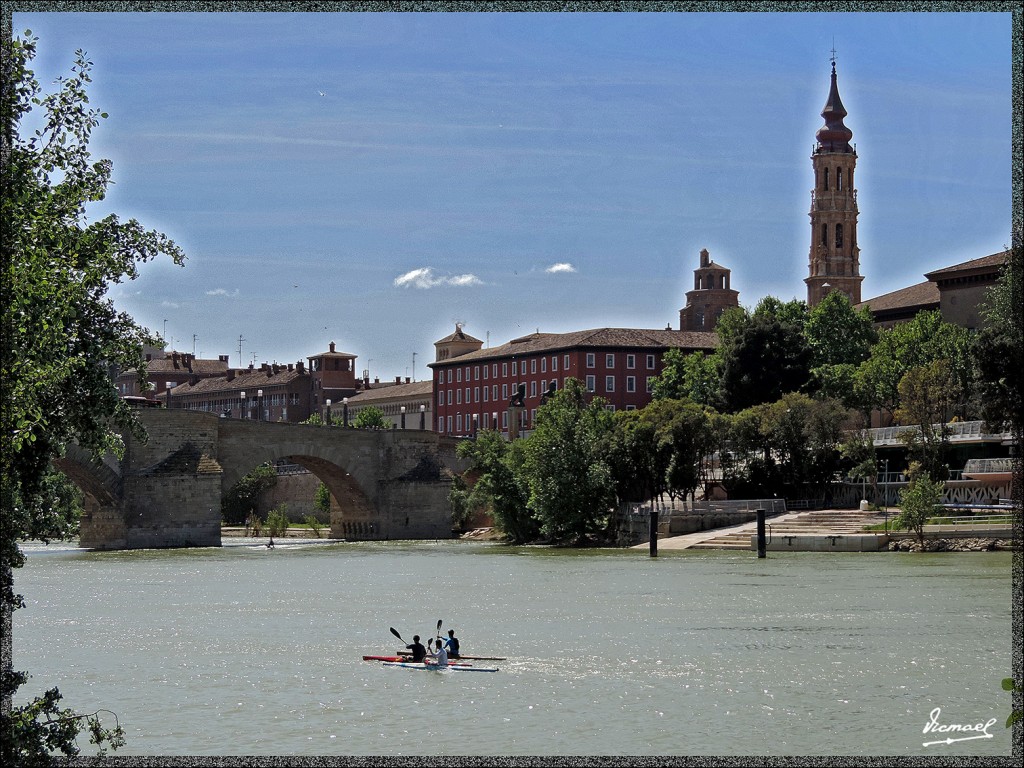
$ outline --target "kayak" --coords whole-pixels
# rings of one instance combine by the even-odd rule
[[[390,667],[400,667],[423,670],[434,671],[443,671],[447,669],[454,671],[469,671],[498,672],[499,668],[476,667],[465,665],[449,665],[446,667],[439,667],[434,664],[428,664],[409,662],[394,662],[384,661],[381,666]]]
[[[508,659],[505,657],[473,656],[470,655],[460,655],[457,657],[450,657],[449,663],[471,660],[484,660],[501,661]],[[399,651],[399,654],[404,658],[411,656],[411,652],[407,651]]]
[[[412,663],[407,656],[396,656],[374,655],[365,655],[361,657],[365,661],[405,662]],[[461,661],[450,660],[449,665],[472,666]]]

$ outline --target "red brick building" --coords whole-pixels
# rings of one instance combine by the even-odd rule
[[[165,399],[167,390],[196,379],[201,379],[224,376],[228,368],[228,355],[221,355],[216,360],[195,358],[192,354],[150,349],[146,351],[146,390],[141,387],[137,369],[130,369],[117,375],[115,381],[120,396],[140,396],[159,399]]]
[[[293,365],[263,364],[258,368],[251,366],[246,369],[229,369],[223,377],[196,379],[173,388],[168,395],[168,407],[203,411],[236,418],[297,423],[306,420],[311,414],[311,376],[303,363],[299,362]]]
[[[457,326],[456,333],[436,343],[437,359],[429,365],[433,373],[434,429],[443,434],[470,435],[479,429],[498,429],[509,432],[508,409],[511,400],[522,387],[524,429],[531,430],[542,396],[552,388],[561,389],[570,376],[580,380],[594,395],[606,399],[611,410],[639,409],[650,402],[653,380],[662,371],[662,357],[669,348],[680,348],[686,353],[694,351],[712,352],[717,343],[717,335],[709,332],[608,328],[562,333],[536,333],[518,338],[498,347],[483,349],[482,342],[467,335]]]

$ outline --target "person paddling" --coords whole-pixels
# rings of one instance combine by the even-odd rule
[[[444,647],[449,658],[456,659],[460,658],[459,645],[459,641],[455,636],[454,630],[449,630],[448,633],[449,637],[444,642]]]
[[[406,648],[412,651],[412,662],[424,662],[427,654],[427,651],[420,641],[420,636],[416,634],[413,638],[413,643],[406,646]]]
[[[439,667],[447,667],[449,656],[444,647],[439,643],[437,646],[437,650],[431,654],[434,663]]]

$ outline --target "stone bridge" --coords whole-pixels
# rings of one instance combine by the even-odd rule
[[[451,474],[466,468],[455,452],[458,439],[418,430],[364,430],[219,418],[214,414],[185,410],[146,409],[137,413],[149,436],[145,443],[127,437],[123,459],[107,455],[100,461],[73,445],[55,464],[86,494],[86,513],[82,520],[80,546],[97,549],[124,549],[220,545],[221,498],[246,474],[261,464],[282,459],[306,467],[326,485],[331,494],[331,538],[353,540],[452,538],[450,502]]]

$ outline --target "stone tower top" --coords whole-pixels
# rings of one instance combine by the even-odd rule
[[[843,118],[848,114],[842,103],[838,90],[835,63],[834,57],[832,63],[831,86],[827,101],[821,113],[826,123],[815,133],[818,144],[817,151],[838,152],[854,152],[849,143],[853,136],[853,132],[843,122]]]

